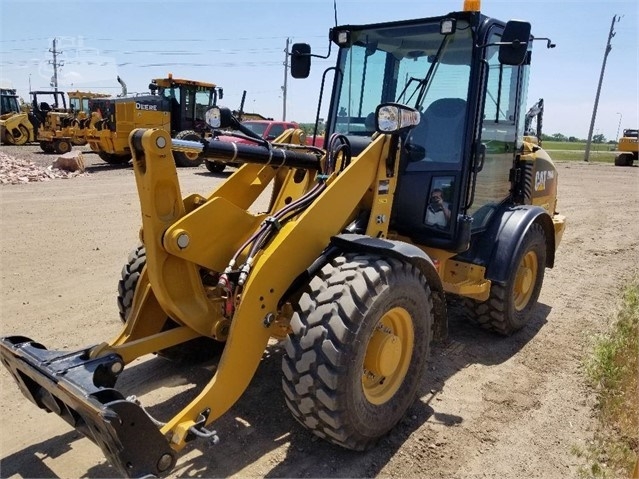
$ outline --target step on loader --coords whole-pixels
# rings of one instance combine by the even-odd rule
[[[254,144],[174,139],[163,129],[135,129],[128,138],[142,213],[141,243],[123,267],[118,298],[122,331],[112,340],[74,352],[53,350],[23,335],[7,336],[0,341],[0,357],[25,396],[41,408],[57,414],[98,445],[121,476],[144,477],[169,475],[187,442],[225,440],[226,430],[215,430],[217,420],[243,396],[271,339],[283,341],[282,382],[284,400],[299,423],[318,437],[352,450],[370,449],[398,423],[419,393],[431,342],[447,336],[447,296],[461,300],[466,319],[506,337],[525,327],[535,312],[546,268],[553,267],[566,220],[557,210],[557,172],[548,154],[539,146],[523,141],[526,89],[533,39],[529,22],[502,22],[479,13],[477,1],[467,1],[464,10],[437,17],[368,25],[348,25],[331,28],[330,37],[338,52],[327,122],[324,148],[303,145],[301,130],[289,129],[271,143],[253,136]],[[179,405],[166,417],[152,417],[141,396],[133,399],[116,389],[118,377],[135,358],[155,353],[178,361],[193,356],[218,360],[214,376],[187,405]],[[179,151],[240,162],[242,166],[212,192],[182,197],[173,155]],[[307,77],[313,56],[309,44],[293,45],[290,70],[294,78]],[[205,114],[211,128],[239,128],[230,110],[216,105]],[[264,191],[271,191],[268,210],[252,213],[250,207]]]

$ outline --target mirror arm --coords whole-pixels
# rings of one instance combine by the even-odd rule
[[[523,44],[525,42],[522,42],[518,40],[511,42],[496,42],[479,45],[476,45],[476,48],[484,48],[492,46],[510,45],[514,46],[518,46]]]
[[[518,40],[511,42],[496,42],[479,45],[476,45],[476,48],[484,48],[492,46],[511,45],[518,46],[524,43]],[[554,44],[550,38],[542,37],[537,38],[532,36],[531,40],[546,40],[548,49],[555,48],[556,44]]]
[[[549,49],[554,48],[555,48],[556,44],[552,43],[551,39],[550,38],[542,37],[537,38],[533,37],[533,40],[545,40],[547,43],[546,47]]]

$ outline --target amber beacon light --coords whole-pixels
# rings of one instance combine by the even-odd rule
[[[464,11],[480,11],[481,4],[481,0],[464,0]]]

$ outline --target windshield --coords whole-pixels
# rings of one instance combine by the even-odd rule
[[[241,123],[244,126],[261,137],[263,137],[265,132],[268,125],[267,123],[262,123],[247,121]]]
[[[340,66],[343,73],[337,104],[333,111],[336,131],[344,134],[369,135],[374,131],[374,113],[377,106],[384,102],[398,102],[414,107],[423,112],[437,99],[458,99],[465,102],[468,92],[473,41],[470,28],[466,21],[458,20],[455,34],[440,35],[440,20],[429,20],[428,23],[382,27],[352,32],[353,46],[349,49],[343,49],[340,58]]]
[[[4,96],[4,94],[1,98],[0,109],[0,114],[11,112],[20,112],[20,109],[17,96]]]

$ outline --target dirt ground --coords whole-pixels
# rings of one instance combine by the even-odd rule
[[[433,346],[427,375],[422,380],[419,397],[400,424],[372,450],[365,453],[350,452],[317,439],[293,420],[284,403],[280,387],[281,352],[275,347],[268,351],[250,387],[230,412],[214,425],[221,439],[217,446],[198,442],[184,450],[171,477],[484,477],[559,478],[576,476],[582,461],[570,452],[590,441],[594,429],[593,392],[586,387],[582,360],[589,353],[593,334],[604,330],[615,307],[620,285],[639,268],[639,168],[620,168],[608,164],[559,162],[559,209],[569,220],[554,269],[548,270],[533,322],[511,338],[498,337],[466,324],[452,311],[449,341]],[[38,340],[50,348],[71,350],[110,339],[118,332],[117,282],[128,253],[137,243],[139,212],[132,168],[111,168],[92,154],[85,155],[89,175],[71,179],[0,187],[1,267],[1,335],[22,334]],[[43,412],[23,398],[4,367],[0,371],[1,416],[0,463],[2,477],[48,478],[111,477],[117,475],[98,448],[54,415]],[[121,391],[140,396],[159,415],[177,401],[184,403],[211,375],[205,366],[185,370],[164,359],[155,357],[129,365],[117,385]],[[228,174],[212,175],[203,168],[178,170],[184,193],[207,193]],[[25,156],[42,165],[50,164],[52,158],[30,147],[0,149],[10,155]]]

